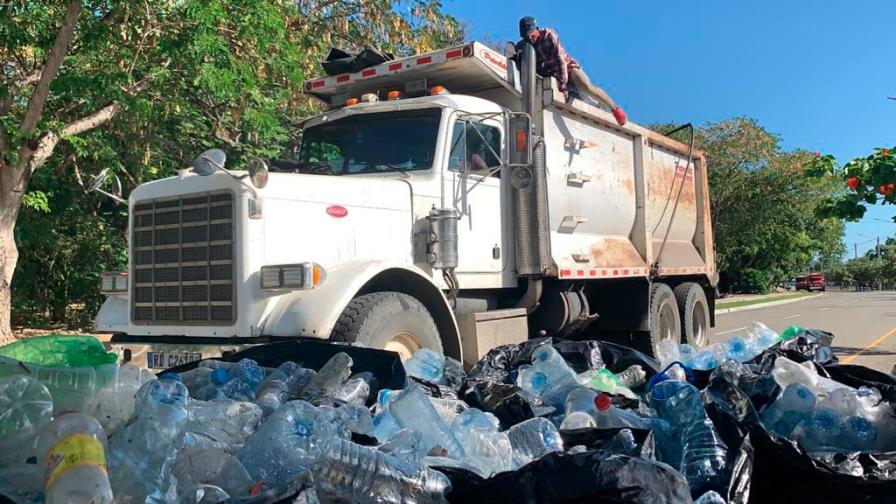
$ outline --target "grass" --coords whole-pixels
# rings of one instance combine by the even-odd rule
[[[728,303],[722,302],[716,304],[716,309],[726,309],[735,308],[765,303],[773,301],[779,301],[802,298],[813,295],[813,293],[807,292],[798,292],[800,293],[795,293],[780,295],[771,295],[745,300],[726,302]]]

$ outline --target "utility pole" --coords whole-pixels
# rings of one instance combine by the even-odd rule
[[[854,243],[854,259],[857,259],[857,247],[858,243]]]

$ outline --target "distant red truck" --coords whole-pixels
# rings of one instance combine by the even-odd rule
[[[826,285],[824,275],[821,273],[811,273],[806,276],[796,277],[795,289],[798,291],[801,290],[811,291],[815,290],[824,291],[826,290]]]

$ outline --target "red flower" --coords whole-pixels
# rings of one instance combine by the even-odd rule
[[[858,177],[852,176],[847,178],[847,185],[851,190],[856,191],[857,188],[860,182]]]
[[[879,192],[886,197],[888,197],[892,195],[894,191],[894,183],[890,183],[888,184],[884,184],[879,187]]]
[[[884,156],[888,156],[890,152],[888,148],[883,148],[881,152],[882,155]]]
[[[814,151],[814,157],[818,158],[819,157],[821,156],[820,152],[816,151],[815,153]]]

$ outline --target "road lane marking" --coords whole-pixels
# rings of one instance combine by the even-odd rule
[[[795,314],[797,315],[787,316],[789,317],[784,317],[784,320],[787,320],[799,317],[803,314]]]
[[[829,307],[825,307],[827,308],[820,308],[819,311],[826,311],[832,309]]]
[[[717,336],[731,333],[747,329],[747,327],[740,327],[738,328],[726,331],[716,333]]]
[[[894,327],[886,333],[870,343],[861,349],[857,352],[849,356],[843,360],[843,364],[849,364],[863,353],[868,350],[872,349],[881,343],[894,334],[896,334],[896,327]]]

